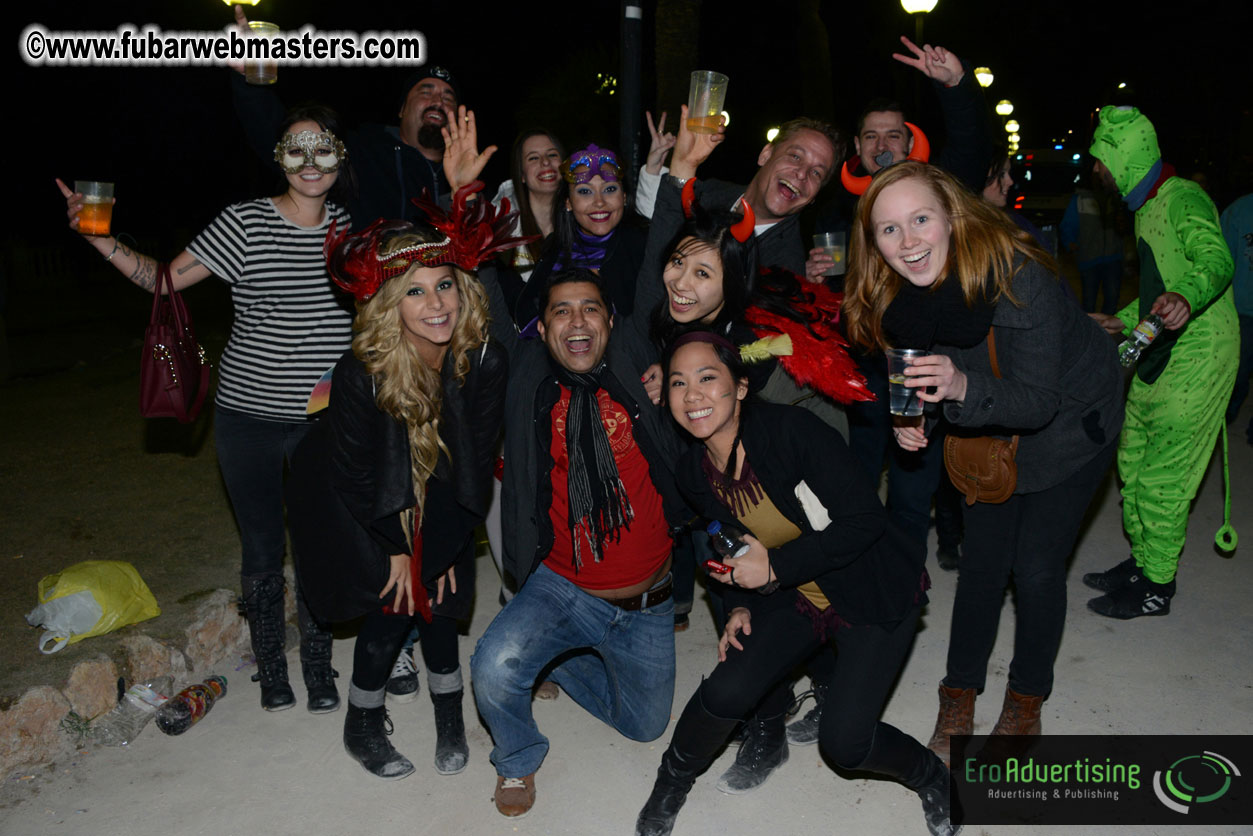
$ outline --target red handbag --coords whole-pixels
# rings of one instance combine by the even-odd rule
[[[150,321],[145,333],[145,342],[141,357],[140,408],[141,415],[148,418],[173,417],[186,424],[194,421],[201,409],[208,391],[210,376],[210,366],[203,348],[196,339],[190,316],[182,298],[174,289],[168,265],[163,263],[159,266]]]

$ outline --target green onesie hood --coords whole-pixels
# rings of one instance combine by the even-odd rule
[[[1109,169],[1121,194],[1125,196],[1142,180],[1161,156],[1155,130],[1150,120],[1134,107],[1101,107],[1098,123],[1089,152]]]

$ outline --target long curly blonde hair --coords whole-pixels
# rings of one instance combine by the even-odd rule
[[[982,293],[991,302],[1003,297],[1016,304],[1010,289],[1013,278],[1026,260],[1035,260],[1055,274],[1055,261],[1035,243],[1034,239],[1014,223],[1005,212],[969,192],[956,178],[936,166],[914,161],[902,161],[875,175],[868,190],[861,196],[851,232],[849,268],[845,281],[845,296],[842,308],[850,341],[862,347],[884,349],[890,347],[882,325],[883,315],[904,281],[883,258],[876,245],[871,213],[880,194],[893,184],[912,178],[920,180],[936,195],[952,226],[948,262],[933,287],[953,279],[959,283],[968,306]]]
[[[416,505],[414,519],[406,521],[409,526],[421,521],[427,480],[434,472],[441,452],[451,455],[439,436],[443,392],[441,370],[432,368],[423,361],[416,348],[404,335],[398,307],[410,288],[410,271],[421,267],[415,264],[410,270],[385,282],[370,299],[357,302],[357,314],[354,324],[353,352],[376,381],[376,403],[380,409],[405,425],[409,439],[411,469]],[[458,318],[444,362],[460,384],[469,372],[471,353],[481,348],[488,338],[488,304],[484,288],[474,274],[449,264],[455,277],[460,304]],[[419,228],[384,240],[378,253],[384,256],[414,244],[438,242],[444,237],[433,230]]]

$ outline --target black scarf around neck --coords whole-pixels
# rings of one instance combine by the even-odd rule
[[[607,372],[604,361],[589,373],[575,373],[553,362],[552,366],[557,380],[572,392],[566,420],[566,444],[569,463],[568,476],[568,521],[573,544],[573,558],[576,571],[583,565],[585,544],[590,548],[595,562],[602,561],[605,542],[611,538],[617,543],[622,528],[628,529],[634,513],[620,476],[601,416],[597,393],[602,388],[601,377]]]
[[[992,323],[992,317],[995,306],[986,296],[986,289],[980,292],[971,306],[967,304],[959,281],[953,276],[936,286],[925,288],[903,281],[897,294],[884,312],[883,325],[893,346],[905,348],[929,349],[938,344],[963,348],[973,347],[984,340]]]

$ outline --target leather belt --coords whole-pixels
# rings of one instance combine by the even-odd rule
[[[668,573],[658,584],[646,591],[637,595],[618,599],[601,599],[625,611],[636,611],[662,603],[671,598],[673,591],[673,580],[672,573]]]

